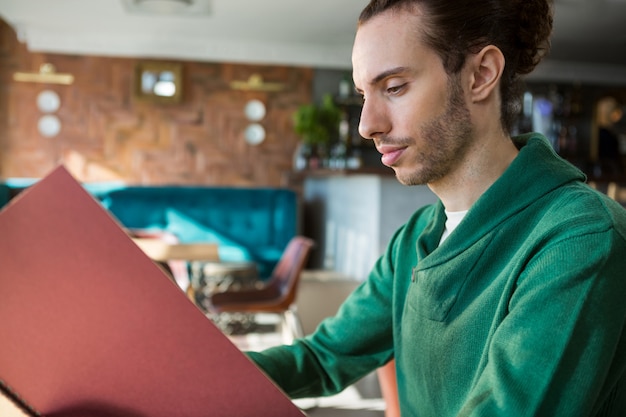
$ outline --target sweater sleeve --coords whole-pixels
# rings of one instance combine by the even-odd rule
[[[389,254],[378,260],[368,279],[349,296],[339,309],[335,317],[324,320],[312,335],[296,341],[293,345],[273,347],[261,352],[248,352],[248,356],[282,389],[292,398],[299,398],[335,394],[391,359],[393,355],[393,344],[391,310],[393,275]]]
[[[626,315],[626,266],[625,262],[626,246],[622,235],[610,228],[592,233],[571,235],[545,246],[530,260],[510,297],[507,314],[493,334],[489,346],[487,364],[473,386],[459,416],[549,416],[553,417],[578,416],[618,416],[626,407],[624,393],[626,389],[626,339],[623,332]]]

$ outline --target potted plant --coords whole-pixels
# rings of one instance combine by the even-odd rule
[[[320,104],[311,103],[301,105],[293,115],[294,129],[301,139],[301,143],[296,151],[295,164],[295,169],[313,168],[317,168],[322,165],[321,161],[327,151],[328,146],[338,133],[339,125],[341,118],[341,110],[335,103],[330,94],[325,94]]]

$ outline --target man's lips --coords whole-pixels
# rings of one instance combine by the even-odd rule
[[[383,164],[390,167],[399,159],[406,148],[406,146],[388,145],[378,145],[377,148],[378,152],[382,154],[381,161]]]

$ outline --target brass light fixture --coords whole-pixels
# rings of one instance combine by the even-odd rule
[[[203,16],[210,15],[212,11],[212,0],[122,0],[125,8],[129,13],[144,15],[163,15],[168,16],[172,15],[179,16]]]
[[[235,90],[252,91],[256,91],[273,92],[280,91],[284,89],[284,84],[280,83],[264,82],[262,76],[259,74],[252,74],[247,81],[234,81],[230,83],[230,87]]]
[[[57,73],[54,65],[50,63],[45,63],[40,66],[39,72],[16,72],[13,76],[14,81],[23,82],[31,82],[53,84],[69,85],[73,83],[75,77],[71,74],[63,73]]]
[[[193,1],[189,0],[135,0],[134,2],[137,4],[143,4],[151,2],[172,3],[176,4],[177,3],[184,5],[191,5]]]

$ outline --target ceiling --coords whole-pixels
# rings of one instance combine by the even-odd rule
[[[369,0],[90,0],[0,0],[0,16],[14,27],[20,39],[34,52],[162,58],[204,61],[220,61],[311,66],[323,68],[350,68],[350,56],[356,17]],[[626,67],[626,0],[556,0],[556,9],[552,51],[548,60]],[[170,8],[170,14],[132,10],[134,2],[154,4],[154,8]],[[172,3],[182,3],[179,11]]]

